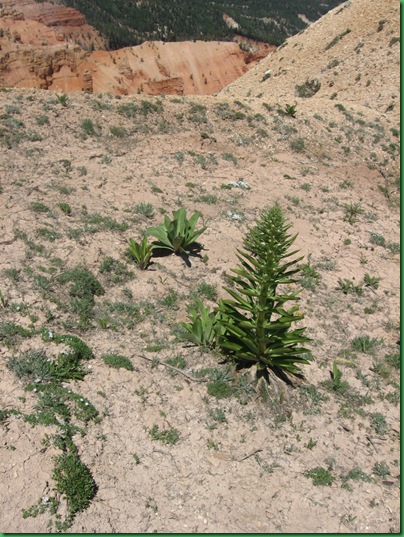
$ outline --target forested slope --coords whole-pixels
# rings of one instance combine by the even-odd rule
[[[292,0],[286,4],[283,0],[234,0],[231,4],[223,0],[214,1],[208,0],[194,0],[190,2],[186,0],[144,0],[140,2],[121,0],[63,0],[63,4],[75,8],[85,14],[87,21],[98,29],[108,40],[110,49],[136,45],[148,40],[180,41],[193,39],[212,40],[231,40],[235,33],[251,38],[279,45],[286,37],[294,34],[307,26],[305,18],[312,22],[342,2],[340,0],[325,0],[321,3],[317,0]],[[234,28],[229,28],[223,18],[223,13],[231,16],[236,23]]]

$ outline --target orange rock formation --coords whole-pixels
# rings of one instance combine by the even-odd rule
[[[76,10],[57,4],[46,2],[37,3],[33,0],[0,0],[0,87],[32,87],[64,92],[82,91],[109,92],[113,94],[145,93],[150,94],[211,94],[215,93],[242,75],[271,50],[267,48],[254,53],[244,52],[237,43],[219,42],[146,42],[141,45],[114,51],[106,51],[104,41],[95,29],[86,24],[84,16]],[[95,50],[90,52],[90,46]]]

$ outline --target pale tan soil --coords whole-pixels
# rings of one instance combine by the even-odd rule
[[[81,457],[92,473],[99,489],[89,509],[77,516],[69,533],[194,532],[382,533],[399,532],[399,373],[386,363],[386,355],[396,353],[399,334],[399,253],[371,242],[371,233],[380,233],[388,244],[399,243],[398,174],[397,151],[382,148],[399,142],[390,129],[398,129],[398,105],[384,112],[397,92],[396,44],[389,48],[389,38],[379,31],[383,51],[393,51],[378,68],[378,76],[392,82],[377,101],[372,95],[367,104],[360,93],[354,103],[321,95],[298,101],[296,119],[278,113],[276,109],[294,101],[292,81],[289,93],[257,96],[265,81],[246,98],[243,79],[238,82],[240,91],[213,97],[161,98],[162,111],[128,118],[118,112],[120,105],[145,100],[140,96],[117,98],[78,93],[70,95],[67,108],[61,106],[50,91],[16,90],[0,93],[0,113],[25,123],[13,132],[2,116],[2,156],[0,160],[0,289],[7,304],[0,311],[2,321],[79,335],[95,352],[84,380],[70,386],[95,404],[102,420],[89,425],[85,436],[74,437]],[[226,368],[217,354],[185,346],[175,338],[173,327],[187,318],[186,309],[199,282],[216,284],[219,297],[224,297],[225,274],[237,265],[236,249],[263,209],[279,201],[298,236],[295,245],[310,260],[320,273],[319,285],[302,291],[300,304],[314,360],[302,369],[307,381],[330,400],[314,404],[301,387],[286,387],[280,396],[273,390],[267,403],[254,391],[250,397],[219,399],[207,395],[206,383],[192,382],[182,375],[171,376],[164,365],[154,366],[141,356],[165,360],[182,354],[189,374],[204,367]],[[33,427],[13,415],[0,426],[0,530],[6,532],[47,532],[49,514],[23,519],[21,511],[52,492],[53,456],[61,452],[40,442],[46,434],[56,433],[51,427]],[[129,237],[138,240],[146,227],[162,223],[161,208],[170,213],[180,206],[201,211],[208,228],[201,238],[204,248],[189,268],[177,256],[159,257],[147,271],[137,270],[125,257]],[[14,408],[29,414],[37,401],[6,366],[10,357],[31,349],[45,349],[51,356],[57,346],[44,343],[39,336],[0,341],[0,410]],[[68,287],[57,284],[55,278],[64,267],[87,266],[107,290],[104,296],[97,297],[92,328],[77,329],[77,316],[63,305],[69,302]],[[129,330],[115,312],[105,324],[107,301],[135,304],[148,300],[155,308]],[[356,408],[324,387],[335,360],[352,389],[368,400]],[[135,273],[133,279],[115,285],[98,269],[106,255],[122,261]],[[85,230],[83,210],[129,223],[127,231]],[[362,296],[341,293],[338,278],[362,283],[365,273],[382,278],[377,290],[365,289]],[[303,473],[318,466],[325,468],[334,457],[332,486],[315,486]],[[177,428],[181,439],[174,445],[162,445],[147,432],[154,425]],[[371,355],[351,350],[351,339],[364,335],[384,339]],[[124,354],[133,362],[134,371],[110,369],[100,357],[108,353]],[[342,477],[357,467],[374,479],[370,482],[350,480],[350,490],[343,487]],[[385,28],[393,29],[389,2],[372,2],[377,17],[387,19]],[[344,221],[344,204],[359,203],[363,210],[355,224]],[[190,119],[192,102],[206,107],[206,123]],[[155,212],[151,220],[133,211],[140,202],[152,203]],[[250,184],[252,190],[222,190],[221,185],[242,179]],[[99,126],[98,135],[82,139],[84,118]],[[370,419],[375,412],[385,417],[387,430],[378,434]],[[225,119],[216,106],[226,104],[245,118]],[[54,229],[62,235],[52,242],[38,236],[38,228]],[[373,473],[374,465],[385,460],[392,474],[383,478]],[[178,295],[177,307],[167,307],[161,302],[172,288]],[[17,230],[27,233],[29,239],[46,247],[42,252],[29,247]],[[39,274],[53,281],[53,291],[43,291],[38,285]],[[210,413],[217,408],[224,410],[228,423],[214,422]],[[43,202],[52,213],[33,212],[31,202]],[[3,270],[20,269],[18,283],[5,276]],[[372,73],[364,44],[361,67]],[[353,10],[346,44],[357,29]],[[305,150],[293,151],[290,144],[302,137]],[[112,135],[110,127],[125,127],[123,139]],[[73,213],[67,217],[57,204],[69,202]],[[306,45],[310,39],[309,31],[293,39]],[[165,346],[158,353],[144,350],[157,343]],[[38,125],[36,117],[47,116],[50,124]],[[341,102],[353,120],[334,106]],[[242,215],[242,221],[229,218],[228,211]],[[381,362],[387,368],[384,376],[377,372]],[[334,37],[326,27],[325,43]],[[363,40],[375,38],[369,28]],[[35,131],[43,139],[29,141]],[[230,153],[237,162],[222,158]],[[72,229],[82,231],[69,238]],[[61,299],[59,308],[51,296]]]

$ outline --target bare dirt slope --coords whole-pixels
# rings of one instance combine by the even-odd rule
[[[245,76],[222,90],[223,95],[236,98],[259,97],[271,101],[298,103],[298,107],[307,106],[322,106],[324,101],[343,101],[345,105],[358,105],[377,110],[381,114],[385,114],[387,108],[395,109],[395,117],[398,118],[400,44],[399,15],[399,5],[393,0],[375,0],[370,9],[368,0],[354,0],[336,8],[311,25],[303,32],[287,40],[285,44],[270,54]],[[316,81],[319,89],[310,96],[310,84],[306,85],[307,81]]]
[[[95,355],[83,365],[87,374],[82,381],[64,382],[62,394],[76,393],[81,410],[71,421],[83,429],[72,437],[81,460],[91,472],[98,489],[88,508],[77,514],[67,531],[75,533],[132,532],[306,532],[399,533],[399,247],[398,104],[390,107],[396,89],[385,90],[385,102],[320,98],[321,94],[297,101],[295,118],[284,107],[294,103],[293,82],[289,93],[257,96],[268,80],[254,85],[248,97],[241,78],[239,91],[212,97],[156,97],[71,94],[66,103],[47,91],[15,89],[0,92],[0,138],[2,146],[0,178],[0,301],[0,473],[0,530],[4,532],[49,532],[67,511],[65,496],[57,491],[54,469],[70,430],[49,423],[48,410],[58,408],[55,400],[39,402],[43,381],[26,388],[26,378],[16,376],[23,352],[42,350],[53,360],[60,350],[54,335],[77,334]],[[227,274],[237,265],[236,253],[249,226],[253,226],[263,209],[279,202],[298,236],[295,245],[305,256],[301,281],[300,326],[307,326],[313,360],[303,370],[306,380],[296,387],[270,388],[268,395],[254,381],[251,371],[237,371],[217,353],[183,344],[177,322],[187,320],[187,307],[197,296],[212,308],[226,295]],[[207,229],[200,238],[205,248],[186,265],[179,256],[157,257],[147,270],[141,272],[126,255],[129,238],[140,239],[145,230],[179,207],[202,212]],[[395,47],[388,40],[398,35],[389,2],[371,2],[391,36],[381,38],[390,52],[374,76],[396,81]],[[85,267],[100,283],[93,302],[83,302],[66,277]],[[372,79],[370,48],[364,44],[356,74]],[[110,368],[102,357],[109,354],[126,356],[134,370]],[[347,45],[360,21],[356,6],[369,4],[358,0],[344,9],[351,12]],[[335,35],[325,24],[326,36],[315,35],[319,48]],[[342,372],[342,385],[330,380],[334,364]],[[316,70],[295,78],[299,82],[320,76]],[[211,387],[222,378],[222,392]],[[306,474],[315,470],[317,480]]]

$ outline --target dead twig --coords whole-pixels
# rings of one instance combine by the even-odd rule
[[[367,435],[366,438],[370,443],[374,449],[377,454],[378,452],[378,450],[376,446],[371,437]]]
[[[159,360],[157,360],[158,364],[158,365],[162,365],[184,376],[188,379],[195,382],[208,382],[208,379],[204,378],[196,378],[178,368],[166,363]],[[144,355],[137,355],[142,358],[151,362],[153,362],[155,359],[150,358]]]
[[[260,448],[255,450],[249,454],[239,459],[236,459],[236,462],[240,462],[245,460],[249,458],[259,452],[261,452],[264,450],[260,449]]]

